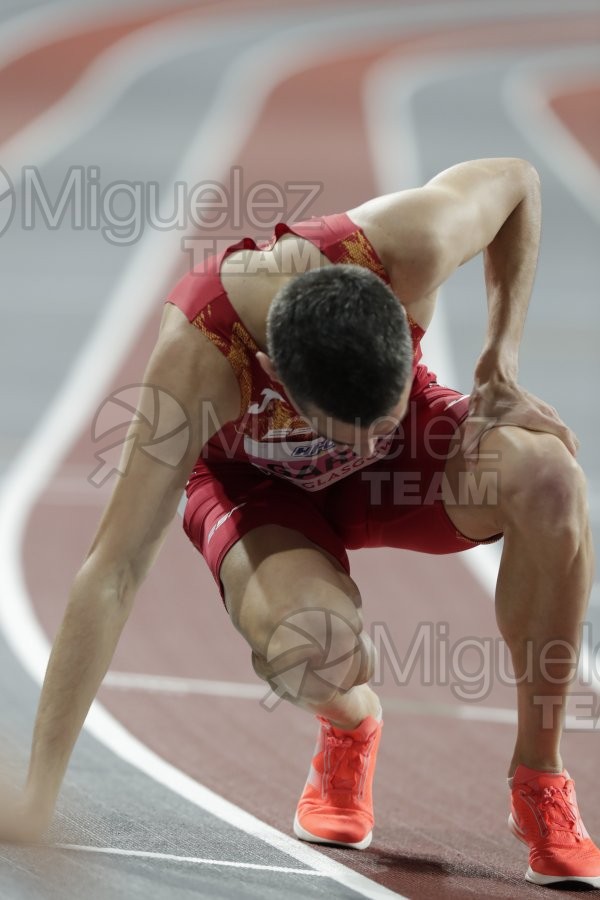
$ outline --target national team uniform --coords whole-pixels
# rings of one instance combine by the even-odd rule
[[[413,347],[413,381],[408,413],[393,434],[378,440],[374,455],[366,459],[312,431],[306,421],[300,418],[279,384],[272,382],[255,357],[259,348],[231,304],[220,280],[221,263],[228,255],[242,249],[256,250],[271,247],[284,234],[291,233],[313,242],[332,263],[365,265],[389,285],[389,278],[371,243],[346,214],[336,214],[290,225],[278,224],[271,242],[259,245],[247,237],[184,276],[167,298],[227,357],[240,386],[241,404],[239,418],[224,425],[205,445],[187,482],[184,531],[205,558],[222,594],[219,571],[222,560],[234,543],[255,527],[272,523],[296,530],[333,556],[349,572],[347,549],[366,547],[396,547],[432,553],[452,553],[483,543],[460,535],[446,514],[442,499],[443,473],[452,436],[468,412],[468,397],[436,383],[436,376],[421,363],[423,329],[409,318]]]
[[[388,546],[434,553],[450,553],[499,539],[501,534],[479,543],[459,533],[449,519],[442,500],[442,478],[453,435],[468,412],[468,397],[437,384],[436,377],[420,362],[423,330],[412,321],[413,377],[408,413],[392,435],[380,438],[372,458],[363,458],[312,431],[306,421],[299,417],[279,385],[272,382],[256,360],[257,346],[228,299],[219,276],[222,260],[238,249],[263,249],[247,237],[183,278],[168,298],[229,360],[240,386],[241,404],[238,419],[227,424],[206,443],[188,481],[183,528],[205,558],[223,596],[219,572],[222,559],[235,542],[256,527],[272,523],[295,529],[333,556],[349,572],[347,548]],[[293,823],[294,835],[303,840],[364,850],[371,843],[374,823],[372,785],[383,722],[381,709],[351,729],[339,727],[320,715],[317,744]],[[585,829],[578,810],[573,781],[565,769],[561,773],[534,770],[520,764],[509,782],[511,793],[510,829],[530,848],[527,880],[544,885],[574,880],[600,888],[600,853]],[[368,239],[345,213],[277,227],[268,249],[284,234],[291,233],[313,242],[331,262],[364,265],[389,284],[388,276]]]

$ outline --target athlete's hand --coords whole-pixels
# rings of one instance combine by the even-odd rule
[[[531,430],[553,434],[558,437],[572,455],[576,456],[579,445],[576,435],[562,421],[554,408],[525,390],[516,383],[492,379],[475,383],[469,402],[469,414],[465,424],[462,446],[462,451],[468,466],[474,467],[479,457],[479,445],[484,434],[492,428],[501,424],[510,424]]]
[[[25,794],[17,791],[0,782],[0,843],[16,843],[20,844],[35,843],[40,843],[52,817],[52,813],[30,798]]]

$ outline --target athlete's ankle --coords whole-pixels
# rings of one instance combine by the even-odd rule
[[[328,720],[335,727],[344,730],[353,730],[359,726],[364,719],[370,716],[380,721],[382,717],[382,709],[378,696],[365,684],[355,686],[345,693],[340,695],[333,701],[315,712]]]
[[[562,772],[564,768],[560,755],[545,755],[532,752],[520,752],[514,755],[508,770],[508,779],[513,777],[518,766],[521,765],[529,769],[541,772],[545,772],[558,774]]]

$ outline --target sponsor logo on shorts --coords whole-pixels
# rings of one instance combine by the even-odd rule
[[[247,504],[244,502],[234,507],[226,513],[220,516],[216,522],[211,528],[208,535],[207,540],[207,544],[210,542],[217,530],[219,528],[230,518],[235,511],[241,508]]]
[[[459,403],[465,400],[465,399],[469,399],[470,395],[461,395],[453,400],[447,404],[446,403],[445,410],[449,409],[458,403]]]

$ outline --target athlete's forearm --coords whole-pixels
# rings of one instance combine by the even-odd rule
[[[89,709],[112,659],[117,643],[130,611],[133,591],[122,578],[101,577],[84,566],[75,580],[67,608],[52,650],[42,690],[35,724],[29,771],[25,793],[32,806],[42,811],[43,818],[49,823],[72,750]]]
[[[541,206],[539,179],[533,167],[523,168],[521,172],[523,197],[484,252],[485,277],[488,301],[488,324],[485,345],[476,369],[476,380],[486,380],[495,377],[516,381],[518,366],[518,355],[527,311],[534,281],[540,240]]]

